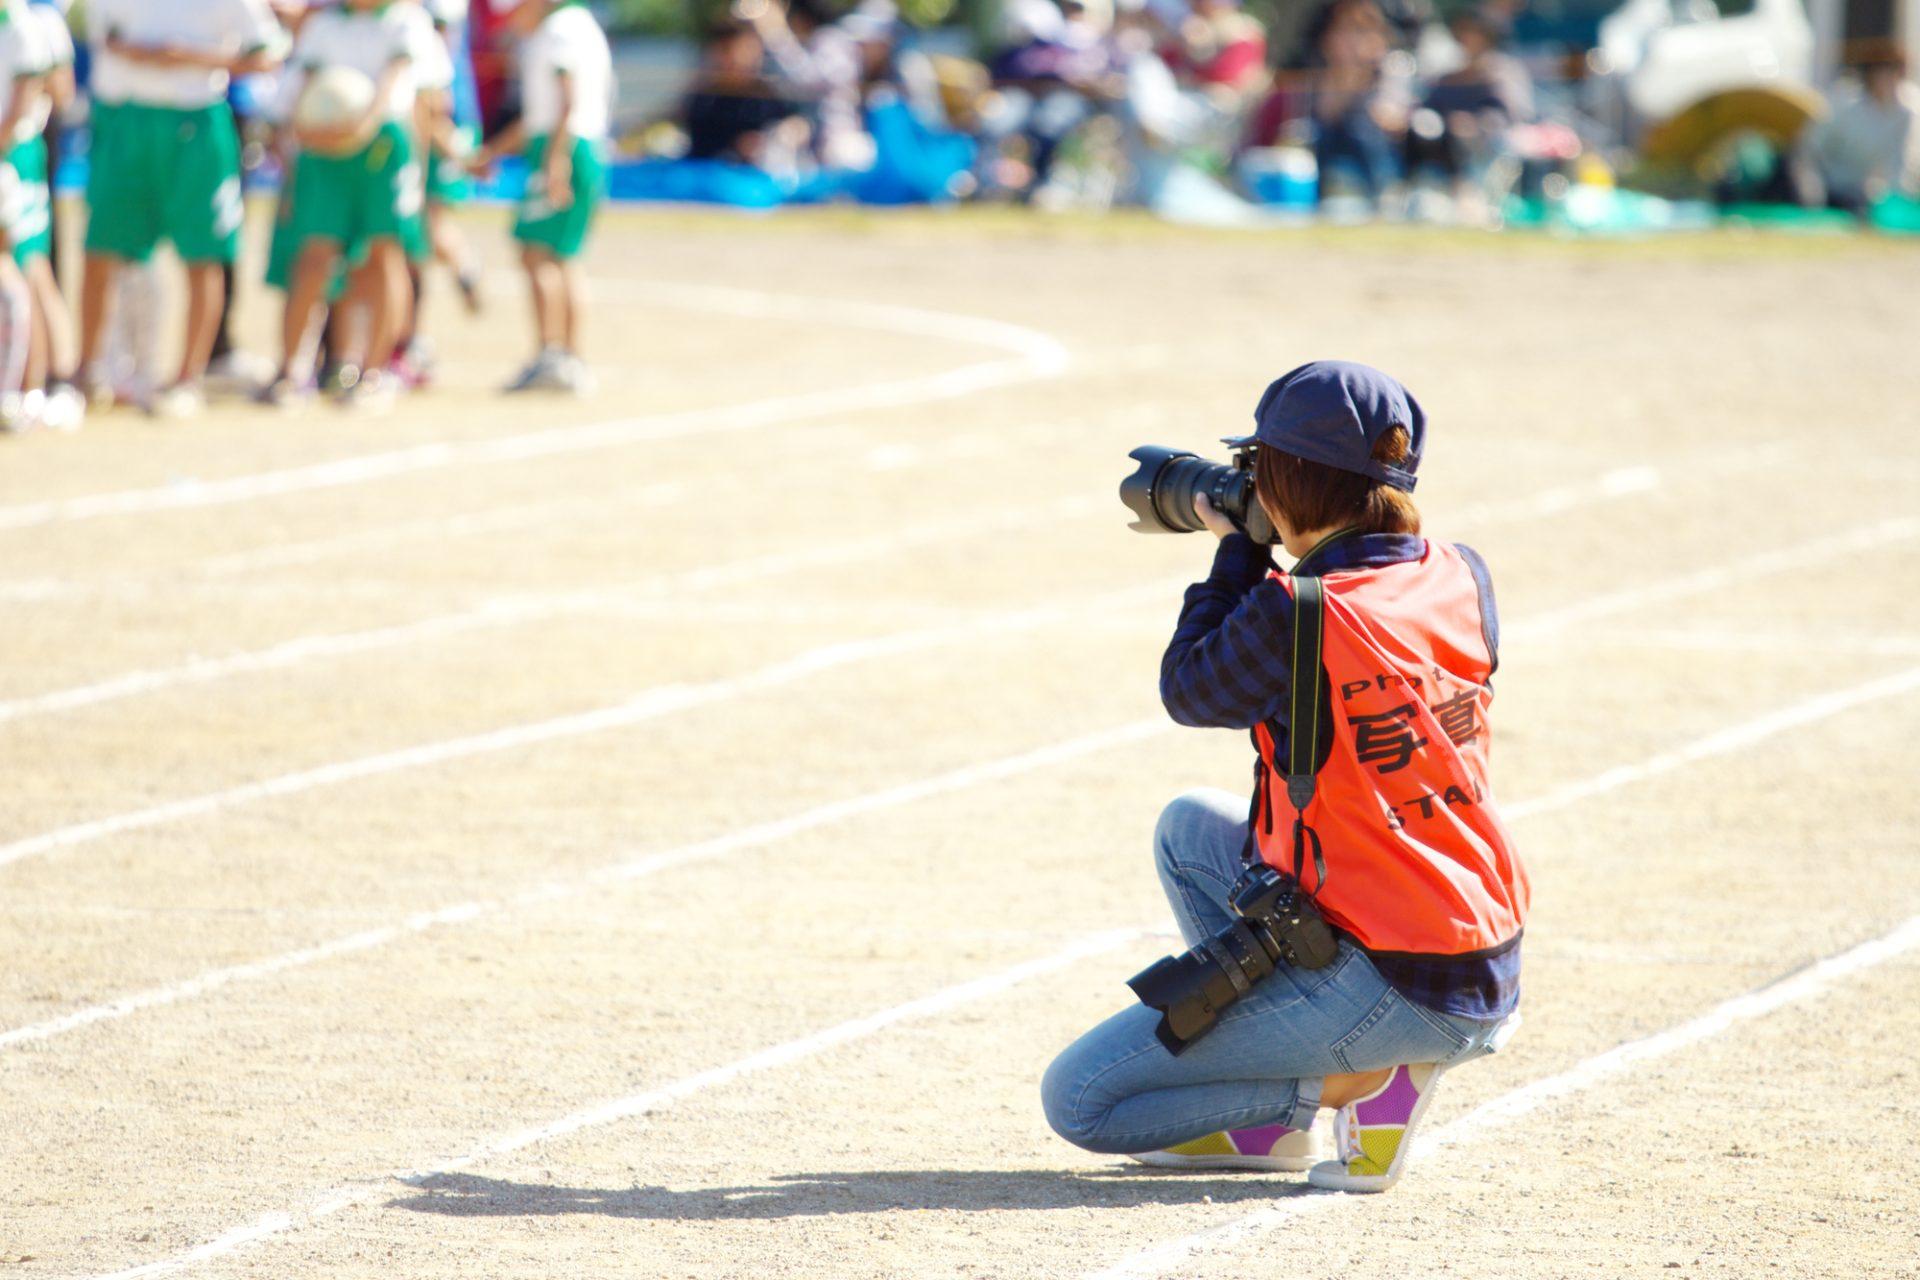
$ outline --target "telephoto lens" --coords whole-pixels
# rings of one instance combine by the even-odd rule
[[[1248,868],[1229,892],[1229,905],[1239,918],[1183,955],[1163,958],[1127,982],[1143,1005],[1162,1012],[1155,1036],[1176,1057],[1213,1028],[1220,1013],[1243,997],[1282,962],[1299,969],[1322,969],[1338,957],[1338,939],[1309,899],[1300,893],[1295,882],[1260,862]]]
[[[1130,528],[1143,533],[1184,533],[1205,530],[1194,505],[1196,495],[1202,494],[1239,529],[1261,544],[1277,542],[1275,530],[1255,495],[1251,448],[1237,452],[1231,465],[1212,462],[1190,452],[1155,446],[1140,446],[1128,454],[1140,465],[1120,483],[1119,496],[1136,517]]]

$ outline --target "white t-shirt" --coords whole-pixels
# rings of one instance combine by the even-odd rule
[[[384,106],[384,119],[411,122],[419,89],[452,84],[452,68],[445,44],[421,5],[403,0],[374,9],[357,11],[339,7],[312,12],[301,26],[279,96],[278,115],[289,120],[309,74],[323,68],[342,65],[359,71],[378,83],[394,63],[405,63]],[[444,74],[444,82],[437,86],[431,80]]]
[[[520,64],[524,127],[531,136],[550,135],[561,122],[561,97],[558,77],[563,74],[571,80],[572,108],[569,130],[574,136],[598,141],[609,136],[614,89],[611,50],[604,34],[583,4],[566,4],[544,19],[521,47]]]
[[[416,61],[416,82],[420,90],[448,91],[452,89],[455,81],[455,68],[446,36],[435,24],[431,15],[423,8],[419,11],[425,23],[426,29]]]
[[[66,19],[59,9],[51,5],[31,4],[26,7],[27,14],[38,23],[40,33],[46,45],[49,71],[71,66],[75,59],[75,49]],[[54,110],[51,96],[43,92],[32,115],[36,134],[45,131]]]
[[[7,96],[0,98],[0,107],[10,109],[22,78],[45,74],[52,66],[51,52],[42,26],[21,0],[5,0],[0,5],[0,84]],[[16,124],[9,145],[30,139],[38,134],[44,123],[37,109],[28,109]]]
[[[286,38],[265,0],[88,0],[89,33],[96,49],[89,89],[97,101],[113,103],[127,102],[186,109],[202,108],[224,100],[230,78],[224,70],[140,65],[105,50],[109,32],[137,45],[171,45],[239,57],[252,52],[281,46]]]

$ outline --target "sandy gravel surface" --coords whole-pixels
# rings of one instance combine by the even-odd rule
[[[520,313],[495,219],[472,222],[503,274],[483,322],[435,298],[446,386],[385,419],[221,406],[191,426],[109,415],[76,437],[9,440],[0,492],[9,657],[0,675],[0,1275],[174,1274],[264,1277],[875,1277],[1306,1276],[1917,1275],[1920,1003],[1920,798],[1920,448],[1913,354],[1920,258],[1884,247],[1717,240],[1600,249],[1371,233],[1240,238],[946,219],[751,221],[617,214],[595,248],[597,398],[519,403],[489,393],[521,355]],[[1504,622],[1496,772],[1536,878],[1524,1033],[1501,1055],[1449,1077],[1433,1116],[1437,1144],[1389,1197],[1326,1197],[1289,1178],[1166,1175],[1072,1150],[1045,1129],[1035,1084],[1051,1053],[1126,997],[1123,979],[1172,945],[1146,848],[1158,807],[1188,785],[1243,786],[1245,742],[1167,726],[1154,693],[1159,649],[1206,546],[1128,533],[1110,491],[1135,443],[1204,447],[1240,427],[1265,381],[1301,359],[1337,355],[1383,364],[1416,388],[1436,424],[1420,495],[1432,534],[1471,541],[1493,564]],[[1712,1009],[1905,926],[1907,939],[1771,1009],[1696,1030]],[[1599,1054],[1687,1026],[1686,1039],[1616,1071]],[[1539,1080],[1565,1088],[1504,1115]]]

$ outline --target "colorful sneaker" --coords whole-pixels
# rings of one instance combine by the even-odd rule
[[[1299,1172],[1313,1168],[1319,1157],[1318,1144],[1311,1130],[1297,1130],[1280,1124],[1260,1127],[1216,1132],[1167,1149],[1133,1154],[1130,1158],[1153,1167]]]
[[[1382,1192],[1393,1186],[1404,1169],[1414,1131],[1428,1107],[1442,1071],[1436,1064],[1399,1065],[1377,1091],[1338,1109],[1334,1129],[1337,1159],[1315,1165],[1309,1172],[1308,1182],[1318,1188],[1356,1192]]]

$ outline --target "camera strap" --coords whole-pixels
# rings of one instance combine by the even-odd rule
[[[1323,676],[1322,662],[1325,618],[1324,583],[1316,576],[1293,575],[1293,625],[1286,783],[1288,798],[1296,813],[1293,832],[1293,877],[1302,886],[1304,865],[1310,850],[1316,875],[1316,892],[1326,882],[1327,868],[1318,834],[1305,821],[1305,814],[1316,793],[1320,754],[1320,705]]]

